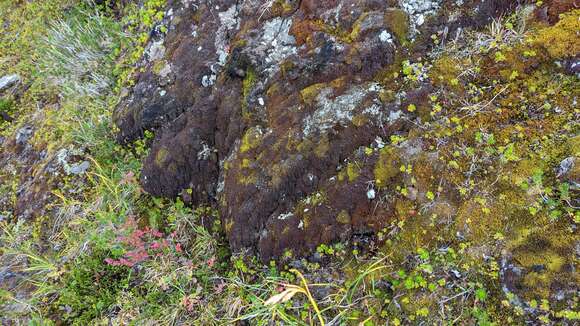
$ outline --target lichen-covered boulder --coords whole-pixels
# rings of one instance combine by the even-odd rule
[[[218,207],[232,250],[253,249],[265,260],[282,255],[288,250],[302,255],[318,245],[380,230],[390,221],[394,204],[378,196],[375,188],[395,181],[388,158],[365,152],[365,148],[376,148],[392,135],[409,130],[418,113],[404,109],[411,104],[426,103],[432,86],[426,82],[411,90],[401,91],[393,75],[407,59],[418,60],[432,48],[434,34],[443,42],[451,40],[464,30],[483,26],[512,7],[517,1],[372,1],[289,1],[268,3],[222,0],[213,2],[169,1],[164,24],[169,27],[167,33],[152,33],[136,86],[117,106],[113,119],[120,129],[119,139],[124,142],[139,139],[145,130],[155,131],[156,136],[142,172],[141,182],[145,190],[155,195],[173,197],[180,195],[193,205],[208,204]],[[377,164],[380,160],[378,175],[384,177],[377,186]]]

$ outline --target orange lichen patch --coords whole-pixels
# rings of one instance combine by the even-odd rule
[[[294,21],[290,29],[290,34],[295,38],[297,46],[300,46],[308,42],[308,40],[315,32],[324,31],[324,22],[315,20],[310,20],[306,19],[304,20],[298,20]]]

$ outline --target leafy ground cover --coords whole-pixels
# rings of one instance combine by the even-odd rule
[[[123,147],[116,143],[110,115],[120,93],[131,86],[152,27],[163,31],[164,0],[147,0],[141,5],[123,2],[112,6],[53,0],[0,3],[0,11],[9,26],[0,38],[2,74],[19,73],[26,88],[1,100],[0,109],[14,118],[0,124],[2,137],[8,139],[28,126],[35,127],[26,150],[4,146],[0,191],[2,284],[0,299],[3,319],[38,324],[179,324],[324,325],[477,324],[482,325],[536,323],[573,325],[578,320],[577,227],[579,217],[577,180],[579,163],[570,171],[562,162],[578,156],[578,76],[564,73],[558,64],[578,53],[579,10],[569,11],[553,26],[533,22],[525,8],[496,21],[485,30],[468,33],[456,41],[439,46],[426,59],[401,60],[377,77],[377,82],[397,87],[382,94],[388,98],[429,78],[433,87],[427,103],[409,103],[404,110],[421,117],[416,129],[364,147],[365,157],[377,156],[373,185],[382,200],[396,203],[395,222],[374,236],[333,244],[321,244],[310,259],[293,257],[291,253],[265,266],[254,256],[229,251],[216,211],[208,207],[187,207],[182,201],[154,198],[142,191],[137,181],[152,135]],[[12,213],[18,204],[15,193],[24,184],[31,187],[49,186],[47,209],[26,219],[16,219]],[[346,182],[358,179],[355,161],[337,174]],[[26,184],[26,166],[32,165],[31,177],[46,174],[49,181]],[[85,161],[90,166],[85,173],[72,173]],[[513,276],[515,268],[526,270],[526,275]],[[418,144],[427,151],[409,151]],[[431,36],[436,46],[440,41],[437,35]]]

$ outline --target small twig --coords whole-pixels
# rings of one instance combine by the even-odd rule
[[[443,300],[439,301],[439,304],[442,304],[452,300],[467,293],[471,292],[471,289],[468,289],[455,295],[451,297],[449,297]]]

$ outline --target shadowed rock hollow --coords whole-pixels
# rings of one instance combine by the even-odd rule
[[[432,33],[450,41],[462,30],[481,27],[510,8],[515,1],[311,1],[277,2],[266,8],[259,2],[222,0],[199,4],[188,1],[170,1],[166,17],[167,33],[152,33],[137,84],[118,106],[114,115],[121,142],[132,141],[142,136],[144,130],[154,130],[156,135],[142,172],[141,182],[145,190],[156,196],[175,197],[180,195],[192,205],[208,204],[218,207],[232,250],[253,249],[265,260],[282,255],[288,249],[301,255],[321,244],[375,232],[391,221],[393,208],[392,202],[380,199],[376,183],[388,185],[391,180],[375,180],[378,154],[366,155],[364,147],[378,147],[391,136],[409,131],[417,114],[403,110],[410,103],[425,103],[432,86],[428,81],[420,82],[416,88],[402,92],[391,76],[406,59],[416,60],[430,52]],[[411,154],[421,150],[420,143],[406,149]]]

